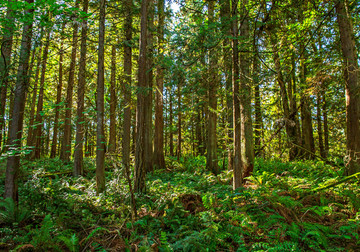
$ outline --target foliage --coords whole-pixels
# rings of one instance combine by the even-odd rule
[[[359,249],[360,215],[358,206],[359,190],[357,181],[346,181],[324,191],[314,192],[313,189],[337,179],[337,171],[323,163],[305,162],[282,163],[276,160],[265,161],[261,159],[256,160],[255,171],[244,186],[233,192],[227,170],[216,177],[204,169],[204,159],[197,157],[186,157],[181,161],[171,160],[171,170],[157,170],[147,176],[148,192],[137,199],[138,218],[132,220],[129,189],[121,168],[109,170],[107,174],[108,185],[106,193],[96,196],[94,174],[89,171],[85,177],[75,178],[67,177],[67,174],[52,176],[55,171],[68,170],[59,160],[42,160],[24,165],[24,172],[31,178],[20,186],[22,205],[26,205],[28,216],[19,212],[14,217],[15,205],[8,200],[2,202],[3,223],[12,224],[0,227],[0,243],[7,248],[19,248],[30,245],[41,250],[57,250],[78,251],[86,249],[101,251],[112,249],[131,250],[137,247],[141,251],[156,249],[160,251],[222,251],[226,250],[249,251],[335,251]],[[93,163],[86,160],[86,170],[91,170]],[[35,165],[45,169],[32,170]]]

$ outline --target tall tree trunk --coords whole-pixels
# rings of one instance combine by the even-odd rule
[[[86,87],[86,65],[87,43],[87,19],[84,19],[83,24],[82,22],[81,40],[80,57],[78,79],[78,83],[77,112],[76,131],[76,135],[74,153],[74,164],[73,175],[78,176],[83,175],[83,157],[84,127],[85,122],[84,111],[85,85]],[[87,14],[88,8],[88,0],[83,0],[83,12]]]
[[[50,41],[50,35],[51,31],[49,30],[48,30],[44,49],[42,59],[41,67],[40,88],[38,96],[37,111],[36,113],[35,124],[36,125],[34,129],[33,136],[32,144],[35,146],[32,157],[35,159],[39,159],[41,155],[41,149],[42,145],[41,142],[42,138],[43,118],[43,106],[44,88],[46,71],[48,54]]]
[[[155,114],[155,125],[154,148],[154,167],[160,169],[165,168],[164,145],[164,129],[163,106],[163,95],[164,73],[164,61],[163,63],[164,55],[164,17],[165,19],[164,10],[164,0],[158,0],[158,16],[159,16],[157,32],[158,36],[158,45],[159,59],[157,65],[156,91]]]
[[[115,152],[117,147],[116,144],[116,138],[117,140],[116,133],[116,104],[117,106],[116,85],[116,46],[112,44],[111,63],[111,67],[110,88],[110,120],[109,141],[109,152],[111,153]]]
[[[126,0],[125,5],[126,10],[125,13],[126,15],[124,25],[125,33],[125,37],[126,43],[124,43],[124,95],[124,113],[123,136],[122,144],[123,158],[123,163],[127,171],[130,166],[130,160],[131,126],[131,94],[132,72],[132,49],[131,45],[132,39],[132,20],[133,0]]]
[[[241,139],[242,145],[241,149],[242,151],[243,179],[251,175],[253,171],[254,163],[254,154],[253,133],[251,111],[251,94],[250,67],[250,62],[248,53],[242,52],[240,55],[240,99],[241,121]],[[248,0],[241,0],[241,13],[240,15],[242,22],[240,29],[240,36],[244,39],[243,44],[246,48],[250,48],[249,39],[250,38],[249,31],[249,15],[246,7]]]
[[[288,92],[284,78],[281,70],[281,66],[277,43],[277,39],[276,35],[274,31],[268,31],[270,39],[271,44],[273,49],[273,57],[276,73],[276,80],[278,83],[280,88],[280,92],[284,114],[286,134],[289,139],[290,144],[289,159],[290,161],[295,159],[297,154],[297,149],[298,141],[297,143],[296,124],[294,118],[295,114],[291,114],[290,111]]]
[[[12,121],[9,138],[9,142],[13,149],[18,153],[9,157],[8,157],[6,170],[5,185],[4,198],[11,198],[16,202],[18,199],[18,186],[17,182],[20,163],[21,141],[22,135],[25,104],[26,93],[29,82],[28,73],[31,44],[33,20],[34,8],[29,8],[24,15],[28,16],[24,24],[21,45],[19,63],[15,91]],[[29,5],[33,5],[33,0],[26,0]]]
[[[34,85],[32,89],[33,90],[32,94],[32,98],[30,106],[29,124],[28,128],[27,141],[26,146],[30,147],[34,146],[33,137],[34,127],[35,113],[36,103],[38,96],[38,85],[40,72],[41,64],[42,47],[42,41],[41,43],[42,38],[42,34],[41,32],[40,39],[40,44],[39,51],[37,55],[37,61],[35,73]]]
[[[317,118],[318,136],[319,148],[321,157],[326,158],[324,146],[323,135],[322,119],[321,106],[322,101],[321,100],[321,91],[318,91],[317,96],[317,104],[316,108],[317,112]]]
[[[260,85],[260,81],[258,71],[259,73],[259,65],[258,52],[258,48],[256,44],[256,38],[254,38],[254,49],[255,53],[253,57],[253,72],[252,76],[254,89],[254,109],[255,115],[254,136],[254,148],[255,156],[263,156],[263,150],[261,150],[262,141],[261,141],[263,137],[263,123],[261,106]]]
[[[55,115],[54,121],[53,136],[51,147],[50,158],[55,158],[57,150],[58,140],[59,119],[60,111],[60,106],[63,83],[63,57],[64,51],[63,46],[63,42],[62,38],[60,43],[59,58],[59,66],[58,70],[59,72],[57,90],[56,96]],[[65,27],[63,24],[62,28],[62,32],[64,31]]]
[[[172,100],[173,96],[172,95],[171,88],[169,88],[169,140],[170,156],[174,156],[174,152],[173,137],[173,105]]]
[[[306,81],[306,68],[305,57],[306,51],[304,46],[302,42],[301,46],[301,50],[302,54],[300,60],[300,85],[302,89],[301,92],[301,98],[302,102],[301,111],[302,131],[302,135],[303,147],[306,150],[303,156],[304,158],[311,159],[315,157],[310,153],[315,153],[315,146],[313,134],[312,119],[311,107],[310,102],[310,96],[308,93]]]
[[[8,0],[6,15],[6,20],[3,37],[1,42],[0,71],[0,146],[1,144],[3,135],[2,133],[5,126],[5,111],[7,95],[8,85],[8,80],[11,63],[11,54],[13,42],[14,24],[13,10],[12,7],[16,0]]]
[[[96,170],[97,192],[98,194],[103,192],[105,189],[105,169],[104,165],[105,157],[105,148],[104,121],[104,53],[105,31],[105,4],[106,0],[100,0],[100,14],[99,27],[98,60],[98,66],[97,89],[97,114],[97,129],[96,134],[97,138],[96,145]]]
[[[338,1],[336,5],[337,20],[339,27],[341,46],[344,62],[344,74],[346,93],[346,120],[347,132],[346,136],[347,144],[347,158],[348,158],[346,166],[348,175],[354,174],[360,171],[360,105],[360,92],[358,59],[356,50],[352,24],[350,15],[346,0],[344,1]]]
[[[178,102],[177,100],[178,110],[178,130],[177,149],[176,153],[177,155],[177,159],[179,160],[182,154],[182,117],[181,98],[181,77],[179,77],[179,81],[178,85],[177,94]]]
[[[234,139],[234,148],[233,171],[233,188],[234,190],[242,185],[242,171],[241,148],[241,135],[240,110],[239,75],[239,63],[238,40],[237,41],[238,33],[238,28],[237,5],[238,0],[232,0],[233,5],[232,8],[232,14],[233,18],[232,23],[232,30],[233,34],[232,47],[233,67],[232,76],[233,98],[233,107]]]
[[[73,96],[74,80],[76,61],[76,57],[78,37],[78,23],[74,21],[73,29],[71,58],[69,70],[68,84],[67,89],[65,104],[65,117],[64,124],[63,139],[60,154],[60,159],[67,162],[70,160],[71,150],[71,130],[72,122],[71,124]],[[76,8],[80,7],[79,6],[79,0],[76,0]]]
[[[147,144],[145,136],[147,130],[146,125],[147,112],[146,105],[146,97],[149,91],[148,89],[147,58],[147,43],[148,35],[147,37],[148,27],[148,8],[151,0],[142,0],[140,14],[141,12],[141,20],[140,43],[138,80],[137,101],[136,128],[136,139],[135,162],[135,179],[134,190],[137,192],[143,192],[146,190],[145,185],[145,177],[147,169],[146,164],[146,144]]]
[[[209,71],[208,94],[208,103],[209,107],[208,112],[208,125],[207,123],[208,130],[207,157],[206,168],[211,171],[216,175],[220,172],[219,170],[217,152],[217,135],[216,131],[217,119],[217,87],[218,83],[217,66],[217,58],[216,53],[214,49],[209,49]],[[208,26],[212,27],[214,20],[214,1],[208,1],[208,18],[209,22]],[[213,28],[211,32],[215,32]]]
[[[223,54],[224,66],[225,78],[226,100],[226,110],[227,128],[226,126],[227,131],[226,142],[225,142],[228,153],[228,170],[232,170],[233,156],[233,123],[232,100],[232,94],[231,96],[232,88],[232,68],[231,47],[231,43],[229,38],[232,36],[231,25],[231,19],[230,0],[221,0],[220,12],[221,18],[222,27],[223,31],[226,36],[223,43]]]
[[[324,89],[322,93],[322,104],[323,102],[322,108],[323,116],[324,134],[324,145],[325,157],[327,157],[329,153],[329,134],[328,121],[327,110],[327,106],[325,92],[324,90],[326,89],[324,86]]]
[[[146,109],[145,116],[145,143],[144,147],[145,155],[145,162],[146,172],[153,171],[153,140],[152,142],[153,134],[152,116],[153,98],[153,94],[152,90],[153,86],[153,66],[154,56],[153,58],[154,50],[154,40],[153,31],[155,30],[154,21],[154,14],[155,10],[154,1],[150,1],[148,9],[148,16],[147,49],[147,76],[147,89],[145,97],[145,111]]]

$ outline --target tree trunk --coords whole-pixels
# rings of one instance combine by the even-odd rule
[[[78,79],[78,83],[77,112],[76,131],[76,135],[74,153],[74,166],[73,175],[78,176],[83,175],[83,150],[85,118],[84,115],[84,103],[86,80],[86,65],[87,43],[87,19],[84,19],[83,24],[82,22],[81,40],[80,57]],[[83,0],[83,12],[87,14],[88,8],[88,0]]]
[[[311,107],[310,102],[310,96],[307,92],[306,74],[307,68],[305,61],[306,54],[306,50],[303,43],[301,43],[300,50],[302,53],[300,60],[300,75],[301,97],[302,103],[301,110],[302,132],[302,136],[303,148],[308,151],[304,152],[303,158],[309,159],[313,159],[315,157],[310,153],[315,153],[315,146],[313,134],[312,119]]]
[[[96,145],[96,172],[97,190],[97,194],[102,193],[105,189],[105,169],[104,165],[105,157],[105,147],[104,122],[104,59],[105,25],[105,4],[106,0],[100,0],[100,14],[99,27],[98,60],[98,66],[97,89],[97,114],[97,129],[96,134],[97,138]]]
[[[260,85],[260,81],[258,71],[259,73],[259,63],[258,56],[257,51],[258,53],[258,48],[256,44],[256,38],[254,38],[254,47],[255,53],[253,57],[253,72],[252,77],[253,75],[254,97],[254,109],[255,115],[254,136],[254,148],[255,156],[263,156],[263,150],[261,150],[262,146],[263,130],[263,123],[261,106]]]
[[[360,95],[359,91],[360,87],[359,80],[359,71],[357,54],[355,44],[355,42],[351,20],[351,16],[349,12],[348,6],[346,6],[347,1],[338,1],[336,5],[337,19],[339,27],[341,46],[344,63],[344,74],[346,93],[346,120],[347,130],[346,134],[347,150],[347,161],[346,165],[347,169],[347,175],[356,174],[354,173],[360,172],[360,107]]]
[[[115,152],[117,147],[116,144],[116,138],[117,140],[116,133],[116,104],[117,106],[116,92],[116,46],[112,44],[111,64],[111,68],[110,87],[110,120],[109,141],[109,152],[111,153]]]
[[[321,120],[322,115],[321,110],[321,102],[322,104],[321,97],[321,91],[318,91],[317,96],[317,107],[316,105],[317,113],[317,120],[318,132],[318,136],[319,148],[321,157],[326,158],[324,146],[323,135],[322,118]]]
[[[223,32],[226,36],[223,43],[223,54],[224,66],[225,78],[226,100],[226,104],[227,134],[225,143],[228,151],[228,170],[232,170],[233,156],[233,122],[232,99],[232,94],[231,96],[232,88],[232,68],[231,47],[231,43],[229,38],[232,36],[231,25],[230,0],[221,0],[221,6],[220,10],[221,20]]]
[[[136,139],[135,162],[135,179],[134,190],[139,193],[145,192],[145,177],[147,169],[146,164],[146,151],[145,151],[147,142],[145,136],[147,130],[146,125],[147,112],[146,105],[146,97],[149,91],[148,89],[147,58],[147,43],[148,35],[147,37],[148,27],[148,8],[151,0],[143,0],[141,3],[141,11],[140,9],[141,17],[140,46],[139,53],[139,62],[137,99],[136,128]]]
[[[37,60],[35,75],[33,90],[32,94],[32,98],[30,106],[30,111],[28,129],[27,141],[26,145],[29,147],[33,147],[35,143],[33,141],[34,124],[35,116],[36,99],[38,98],[38,85],[40,72],[41,64],[42,46],[42,42],[40,42],[39,53],[38,51]],[[42,39],[42,34],[40,35],[41,39],[40,40]],[[30,157],[31,156],[31,152],[29,156]]]
[[[17,181],[19,170],[20,162],[21,142],[23,126],[23,120],[24,114],[26,93],[29,82],[28,73],[31,44],[33,20],[34,9],[32,8],[26,10],[25,15],[29,17],[24,25],[21,45],[19,62],[14,99],[13,113],[9,139],[10,146],[16,153],[8,158],[7,162],[5,182],[4,198],[11,198],[15,201],[18,201],[18,188]],[[33,0],[27,0],[27,4],[33,5]]]
[[[153,146],[152,142],[153,134],[152,116],[153,98],[153,94],[152,90],[153,86],[153,66],[154,56],[153,58],[154,50],[154,40],[153,31],[155,30],[154,21],[154,14],[155,10],[154,1],[150,1],[148,9],[148,21],[147,44],[147,63],[146,61],[147,67],[147,89],[145,97],[145,141],[144,149],[145,153],[145,162],[146,172],[150,172],[153,171]]]
[[[217,134],[216,130],[217,124],[217,86],[219,81],[217,74],[217,60],[216,53],[214,49],[209,49],[209,71],[208,94],[208,103],[209,107],[208,112],[208,125],[207,123],[208,131],[207,153],[207,157],[206,168],[210,171],[212,171],[215,175],[219,174],[219,170],[217,152]],[[211,27],[214,20],[214,1],[208,1],[208,18],[209,22],[208,26]],[[211,32],[216,32],[213,28]]]
[[[177,95],[178,101],[177,100],[178,110],[178,132],[177,149],[176,153],[177,155],[177,159],[180,160],[182,149],[182,117],[181,100],[181,77],[179,77],[178,87],[177,91]]]
[[[126,0],[125,5],[126,10],[125,13],[126,15],[124,25],[125,33],[125,37],[126,43],[124,43],[124,95],[124,113],[123,136],[122,148],[123,154],[123,163],[127,171],[130,166],[130,157],[131,123],[131,94],[132,72],[132,49],[131,45],[132,39],[132,18],[133,0]]]
[[[42,145],[41,141],[42,139],[43,117],[43,106],[44,88],[46,71],[48,54],[50,41],[50,38],[51,30],[47,31],[47,35],[44,49],[42,59],[41,67],[40,88],[38,96],[37,110],[36,114],[35,123],[36,126],[34,127],[32,144],[35,146],[32,157],[35,159],[39,159],[41,155],[41,149]]]
[[[173,115],[172,96],[171,88],[169,88],[169,140],[170,156],[173,157],[174,155],[173,135]]]
[[[329,153],[329,132],[328,123],[327,108],[325,92],[324,90],[322,93],[322,103],[323,101],[322,110],[323,114],[324,136],[324,145],[325,157],[327,157]],[[324,88],[325,90],[325,87]]]
[[[298,144],[296,130],[295,114],[291,114],[290,111],[288,92],[286,85],[285,80],[282,73],[281,68],[280,58],[277,45],[277,38],[275,35],[274,31],[268,31],[273,51],[273,57],[276,73],[276,80],[278,83],[280,88],[280,92],[284,114],[285,128],[287,136],[289,139],[290,144],[289,159],[290,161],[295,159],[297,155],[297,146]]]
[[[13,42],[14,25],[14,21],[12,5],[17,1],[15,0],[8,0],[6,15],[6,20],[3,37],[1,43],[0,69],[0,128],[0,146],[1,144],[3,135],[2,133],[5,126],[5,111],[7,95],[8,85],[8,81],[9,73],[11,65],[11,54]]]
[[[72,122],[71,124],[72,110],[73,96],[74,78],[76,62],[77,43],[78,39],[78,24],[76,21],[73,26],[73,36],[71,58],[69,72],[68,83],[65,104],[65,116],[64,125],[63,138],[60,155],[60,159],[66,162],[70,161],[71,149],[71,130]],[[76,0],[76,8],[80,7],[79,6],[79,0]]]
[[[159,59],[157,65],[156,91],[155,114],[155,125],[154,148],[154,168],[161,169],[165,168],[164,145],[164,129],[163,106],[163,95],[164,73],[164,54],[163,56],[164,48],[164,17],[165,19],[164,10],[164,0],[158,0],[158,14],[159,18],[157,31],[158,35],[158,50],[159,54],[158,57]]]
[[[59,119],[60,109],[61,96],[62,92],[63,80],[63,56],[64,52],[63,47],[63,41],[62,38],[60,43],[59,58],[59,73],[56,98],[55,113],[54,124],[53,133],[53,137],[51,147],[50,158],[55,158],[57,150],[58,140]],[[62,28],[62,32],[64,31],[65,27],[63,24]]]
[[[240,99],[241,121],[241,138],[242,146],[241,148],[242,152],[243,178],[249,177],[252,174],[254,165],[254,154],[253,133],[251,113],[251,94],[250,67],[250,62],[248,53],[242,52],[240,55]],[[240,16],[242,21],[240,29],[240,35],[244,40],[242,44],[246,46],[245,50],[250,47],[249,40],[250,37],[249,32],[249,17],[246,7],[248,0],[241,0],[241,14]]]
[[[232,23],[232,29],[233,35],[232,46],[233,68],[232,76],[233,98],[233,107],[234,139],[234,148],[233,171],[233,188],[234,190],[242,185],[242,171],[241,148],[241,139],[240,106],[239,79],[239,63],[238,40],[237,41],[238,33],[238,29],[237,6],[237,0],[232,0],[233,5],[232,8],[232,14],[233,18]]]

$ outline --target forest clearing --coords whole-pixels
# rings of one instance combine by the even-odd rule
[[[359,73],[360,5],[358,0],[284,0],[203,0],[2,0],[0,4],[0,189],[0,250],[11,251],[360,251],[360,78]]]

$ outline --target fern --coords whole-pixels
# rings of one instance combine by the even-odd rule
[[[167,239],[166,232],[161,231],[160,237],[159,239],[161,244],[161,248],[160,251],[164,251],[167,252],[172,251]]]
[[[76,235],[77,234],[73,234],[73,235],[69,237],[65,236],[59,236],[58,239],[64,242],[68,249],[72,252],[77,252],[78,250],[78,244],[79,240]]]
[[[2,223],[9,224],[13,224],[17,223],[18,224],[23,222],[27,220],[30,216],[30,212],[27,210],[23,208],[20,209],[13,200],[12,198],[6,198],[6,199],[0,202],[0,222]]]

